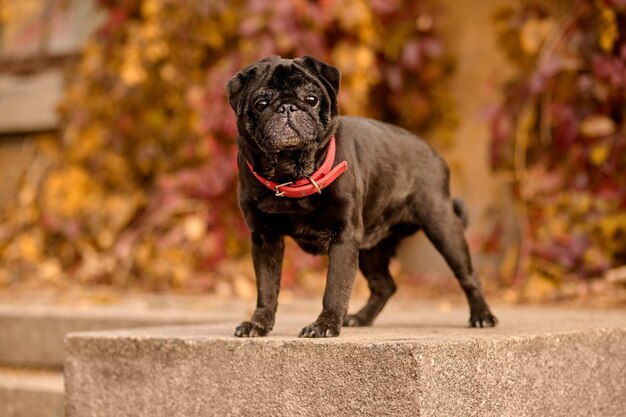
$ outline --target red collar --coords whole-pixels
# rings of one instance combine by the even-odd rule
[[[321,194],[321,191],[328,186],[347,170],[348,166],[347,161],[343,161],[333,168],[332,167],[335,158],[336,148],[334,134],[330,139],[328,152],[324,161],[318,170],[309,177],[298,180],[294,182],[289,182],[281,184],[274,182],[264,178],[255,172],[250,162],[246,161],[249,168],[252,173],[263,185],[275,192],[276,197],[299,198],[309,196],[316,193]]]

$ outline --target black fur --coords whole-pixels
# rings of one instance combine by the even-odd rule
[[[252,234],[252,253],[257,280],[258,298],[257,307],[250,320],[237,327],[236,336],[264,336],[271,330],[274,323],[284,250],[283,236],[291,236],[307,253],[329,255],[329,265],[322,312],[314,322],[300,332],[301,337],[338,336],[342,326],[364,326],[372,323],[396,288],[388,267],[397,246],[403,238],[422,229],[444,257],[460,283],[470,304],[470,326],[494,326],[497,322],[485,302],[479,280],[473,270],[463,230],[468,218],[463,203],[449,195],[449,170],[442,158],[426,143],[404,129],[366,118],[338,116],[337,101],[341,74],[336,68],[310,57],[291,60],[270,57],[251,65],[234,76],[227,84],[229,102],[237,114],[238,131],[239,199],[241,208]],[[321,165],[333,132],[337,143],[336,164],[346,159],[349,169],[319,195],[296,199],[277,197],[254,177],[246,165],[248,160],[257,172],[269,179],[280,183],[308,177]],[[361,269],[368,282],[372,294],[365,307],[355,314],[347,316],[346,311],[357,268]]]

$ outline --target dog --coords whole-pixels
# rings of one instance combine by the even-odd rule
[[[464,233],[467,214],[461,201],[451,197],[449,191],[449,169],[441,157],[424,141],[402,128],[363,117],[339,116],[337,99],[340,86],[340,71],[335,67],[309,56],[292,59],[271,56],[245,67],[228,81],[226,87],[229,103],[236,114],[238,133],[238,195],[240,208],[251,232],[252,254],[258,293],[257,306],[250,320],[240,324],[234,332],[237,337],[257,337],[267,335],[273,328],[280,286],[285,236],[291,236],[306,253],[329,256],[327,278],[321,312],[315,321],[301,330],[299,337],[337,337],[343,326],[370,326],[397,288],[389,270],[389,263],[402,239],[422,230],[444,258],[458,280],[469,302],[471,327],[492,327],[498,323],[485,301],[478,276],[473,269]],[[371,294],[365,306],[355,314],[346,314],[357,267],[366,278]]]

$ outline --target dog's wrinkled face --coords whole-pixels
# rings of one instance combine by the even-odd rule
[[[310,57],[306,57],[289,60],[273,56],[254,63],[238,73],[227,83],[227,90],[230,104],[237,114],[239,134],[252,141],[261,151],[268,154],[284,151],[313,148],[321,141],[332,126],[333,117],[338,114],[336,101],[340,80],[340,73],[336,68]]]

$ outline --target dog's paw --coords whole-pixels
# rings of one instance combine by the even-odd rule
[[[495,327],[498,322],[497,318],[488,310],[477,313],[472,313],[469,322],[470,327]]]
[[[308,326],[304,327],[299,334],[299,337],[313,338],[330,337],[335,337],[339,336],[340,332],[340,326],[329,324],[321,320],[317,320],[317,321]]]
[[[261,324],[248,321],[243,321],[236,329],[234,335],[238,337],[261,337],[266,335],[270,331],[261,325]]]
[[[357,327],[370,326],[371,322],[364,319],[357,314],[350,314],[345,316],[343,323],[344,328],[345,327]]]

